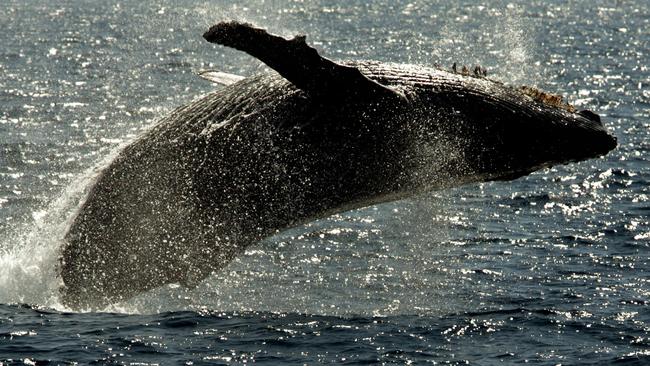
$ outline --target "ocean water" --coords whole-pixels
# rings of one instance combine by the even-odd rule
[[[0,9],[0,204],[0,365],[27,364],[257,364],[377,363],[593,365],[609,364],[650,365],[650,138],[650,9],[646,0],[500,1],[247,1],[61,1],[3,0]],[[72,313],[58,301],[57,253],[68,221],[95,174],[117,151],[167,112],[215,88],[195,75],[207,67],[247,76],[264,70],[260,63],[242,53],[207,44],[200,36],[212,23],[231,18],[247,20],[284,35],[303,33],[326,56],[335,59],[365,59],[426,65],[482,64],[493,77],[509,83],[533,85],[563,95],[577,107],[595,110],[618,138],[619,148],[603,158],[541,171],[517,180],[468,186],[341,214],[281,233],[255,246],[192,291],[170,285],[98,312]]]

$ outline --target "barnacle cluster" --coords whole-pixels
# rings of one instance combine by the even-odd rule
[[[486,68],[482,67],[483,66],[477,65],[475,66],[472,71],[465,65],[463,65],[459,72],[458,69],[456,62],[455,64],[454,62],[451,68],[454,73],[458,73],[464,76],[472,76],[480,78],[483,78],[487,76],[487,72]]]
[[[539,102],[565,110],[572,113],[576,112],[576,108],[572,105],[564,101],[562,96],[545,92],[535,87],[529,86],[519,86],[521,87],[515,88],[525,95]],[[464,65],[459,69],[457,63],[453,63],[451,67],[453,73],[459,74],[465,76],[469,76],[479,78],[487,78],[487,70],[483,67],[477,64],[470,72],[470,68]],[[499,83],[499,81],[493,80],[492,81]]]
[[[572,113],[576,111],[575,107],[569,104],[564,101],[562,96],[545,92],[537,88],[529,86],[521,86],[519,89],[522,93],[542,103],[560,108]]]

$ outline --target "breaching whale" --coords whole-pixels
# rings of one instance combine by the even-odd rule
[[[62,302],[73,309],[98,309],[168,283],[177,283],[191,287],[221,268],[246,247],[284,229],[339,212],[410,196],[422,192],[476,182],[514,179],[545,167],[602,156],[616,146],[616,139],[607,132],[598,115],[589,111],[578,111],[555,96],[530,88],[509,86],[485,77],[480,68],[475,74],[450,72],[435,68],[368,61],[335,62],[323,57],[306,43],[304,35],[287,40],[245,23],[232,21],[216,24],[203,35],[207,41],[245,51],[276,71],[245,78],[214,72],[203,76],[227,85],[170,113],[124,149],[98,175],[65,235],[60,264]]]

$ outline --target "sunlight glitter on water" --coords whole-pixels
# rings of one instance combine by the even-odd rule
[[[62,232],[46,228],[65,222],[65,218],[49,219],[47,202],[122,139],[130,139],[167,110],[213,88],[192,75],[197,69],[212,68],[246,76],[260,71],[259,65],[244,56],[203,45],[200,32],[223,16],[251,20],[286,36],[302,32],[323,52],[332,57],[449,65],[480,63],[501,80],[538,84],[565,96],[578,107],[596,110],[619,139],[620,147],[605,159],[551,169],[510,183],[486,184],[421,199],[439,208],[419,210],[408,202],[340,216],[266,240],[191,292],[172,285],[108,310],[138,314],[168,310],[193,310],[153,315],[61,314],[18,306],[0,306],[0,363],[9,356],[21,363],[130,363],[199,363],[220,360],[278,363],[283,362],[437,363],[646,364],[648,359],[648,251],[650,240],[649,170],[648,11],[645,1],[570,1],[497,1],[487,4],[442,1],[304,2],[252,1],[234,5],[231,1],[133,2],[85,2],[83,7],[9,0],[0,15],[2,31],[0,137],[0,303],[25,301],[60,309],[52,292],[58,283],[51,279],[54,252]],[[279,311],[275,313],[241,313],[242,309]],[[343,316],[323,318],[291,311]],[[40,34],[23,24],[39,24]]]

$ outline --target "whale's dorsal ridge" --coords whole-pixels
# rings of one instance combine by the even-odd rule
[[[329,99],[355,99],[388,98],[401,97],[401,93],[367,78],[358,68],[340,64],[323,57],[318,54],[317,50],[307,44],[305,35],[299,35],[290,40],[268,33],[265,29],[257,28],[250,24],[236,21],[220,22],[212,27],[202,36],[209,42],[215,43],[243,51],[265,63],[297,87],[314,97]]]

